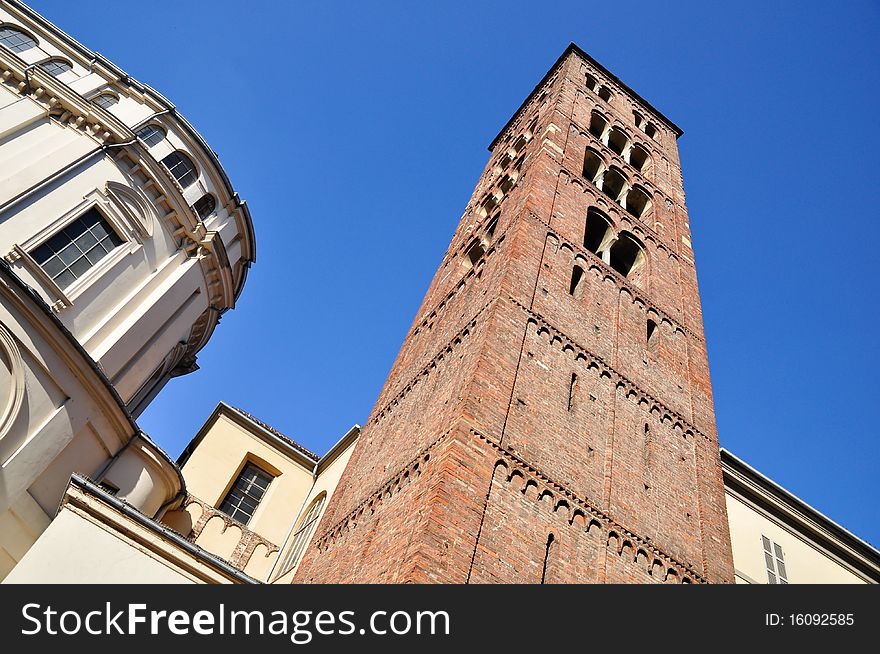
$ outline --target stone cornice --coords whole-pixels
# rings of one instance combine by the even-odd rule
[[[0,48],[0,81],[19,95],[30,97],[42,105],[48,112],[52,112],[60,121],[89,134],[100,143],[112,143],[125,142],[134,139],[134,134],[130,128],[108,111],[90,102],[38,66],[28,65],[18,57],[4,48]]]

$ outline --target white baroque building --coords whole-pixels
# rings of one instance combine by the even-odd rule
[[[10,571],[51,522],[72,473],[84,475],[146,515],[156,516],[186,492],[179,468],[133,422],[170,378],[196,370],[196,354],[207,343],[222,313],[234,306],[255,256],[255,239],[249,210],[233,189],[214,152],[168,100],[81,44],[17,0],[0,0],[0,580]]]

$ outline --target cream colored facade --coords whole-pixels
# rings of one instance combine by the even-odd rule
[[[178,460],[187,492],[157,515],[142,511],[80,475],[70,479],[57,515],[3,583],[260,583],[289,583],[299,559],[289,556],[304,515],[318,497],[323,508],[335,489],[360,433],[355,425],[321,458],[247,413],[221,402]],[[219,509],[245,465],[254,464],[271,476],[271,482],[246,525]],[[301,542],[306,546],[313,533],[306,531]],[[313,529],[323,512],[313,513]]]
[[[253,226],[246,206],[234,191],[214,153],[168,100],[83,46],[17,0],[0,0],[0,580],[14,567],[52,521],[71,473],[80,473],[99,482],[146,515],[156,516],[185,495],[183,478],[172,460],[138,429],[134,419],[171,378],[197,369],[196,355],[210,337],[222,313],[234,306],[255,256]]]
[[[856,584],[865,583],[880,583],[880,551],[852,534],[749,466],[726,450],[721,449],[728,515],[737,583],[789,583],[793,584],[816,583]],[[765,554],[768,542],[769,546],[769,559]]]

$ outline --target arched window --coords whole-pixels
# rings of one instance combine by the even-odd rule
[[[114,95],[110,93],[102,93],[92,99],[93,103],[101,108],[108,109],[118,103],[118,98]]]
[[[620,197],[626,185],[626,179],[620,171],[615,168],[611,168],[604,174],[602,188],[603,192],[616,202],[619,202]]]
[[[622,155],[628,143],[628,139],[625,133],[620,129],[615,127],[610,130],[608,138],[608,147],[618,155]]]
[[[0,44],[16,54],[37,46],[37,41],[32,37],[20,30],[9,26],[3,25],[0,29]]]
[[[193,208],[199,218],[203,220],[212,214],[216,207],[216,202],[214,196],[210,194],[206,194],[194,203]]]
[[[183,188],[186,188],[194,183],[198,177],[198,172],[192,160],[184,153],[176,150],[164,158],[162,162],[168,169]]]
[[[72,70],[72,65],[68,62],[62,59],[54,58],[38,64],[41,68],[52,76],[57,77],[68,71]]]
[[[584,176],[591,182],[595,183],[596,180],[605,168],[605,163],[597,152],[591,149],[587,149],[585,155],[583,170]]]
[[[638,218],[645,216],[651,208],[652,204],[649,194],[641,187],[635,186],[628,191],[625,200],[625,208],[629,213]]]
[[[322,493],[312,501],[291,537],[291,545],[279,570],[278,577],[284,575],[296,566],[310,539],[321,515],[322,508],[326,498],[326,493]]]
[[[585,83],[588,89],[594,92],[598,84],[596,78],[592,75],[586,72],[585,79]]]
[[[601,139],[609,122],[599,113],[594,111],[591,116],[591,120],[589,128],[590,133],[594,135],[596,138]]]
[[[147,125],[139,130],[136,134],[147,146],[154,146],[165,138],[165,131],[160,126],[154,125]]]
[[[636,144],[630,149],[629,156],[629,163],[639,171],[643,173],[647,171],[650,165],[651,160],[647,150],[640,145]]]
[[[631,234],[627,232],[621,232],[619,236],[609,249],[610,257],[610,266],[615,270],[625,277],[630,278],[642,267],[645,261],[644,249],[640,242]]]
[[[591,207],[587,213],[583,243],[586,249],[595,254],[599,254],[606,248],[611,236],[613,232],[610,222],[606,216],[596,208]]]

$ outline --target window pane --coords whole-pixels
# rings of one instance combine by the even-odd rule
[[[165,138],[165,134],[164,132],[159,126],[149,125],[137,131],[137,136],[149,146],[155,145]]]
[[[20,31],[10,27],[2,27],[0,30],[0,43],[12,52],[19,53],[37,46],[36,41],[27,35]]]
[[[774,564],[774,560],[771,553],[765,552],[765,560],[766,566],[769,571],[774,571],[775,569]]]
[[[43,244],[31,251],[31,256],[62,289],[84,274],[123,241],[109,225],[100,213],[96,209],[91,209],[69,224]],[[99,235],[103,235],[103,242],[99,242]]]
[[[72,69],[71,65],[64,61],[60,60],[52,60],[39,64],[41,68],[51,75],[56,77]]]
[[[114,105],[117,104],[118,100],[115,96],[105,93],[98,96],[91,101],[98,106],[103,108],[108,109]]]
[[[267,474],[252,464],[248,464],[239,474],[220,506],[220,510],[226,513],[235,519],[246,524],[253,515],[272,478]]]
[[[765,552],[771,552],[771,545],[770,541],[766,536],[762,536],[763,547]]]

